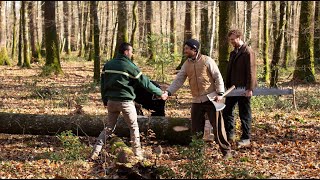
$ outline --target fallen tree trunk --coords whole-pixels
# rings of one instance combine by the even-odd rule
[[[81,136],[90,136],[97,137],[105,126],[106,116],[78,115],[50,115],[28,114],[6,113],[0,111],[0,133],[13,134],[22,134],[45,135],[56,135],[67,130],[72,130],[74,134]],[[187,144],[191,141],[190,132],[191,121],[187,118],[174,118],[159,116],[153,116],[149,117],[145,116],[138,116],[138,122],[140,131],[146,134],[150,128],[155,133],[158,140],[165,140],[172,144]],[[115,134],[120,137],[129,137],[129,129],[122,117],[120,116],[115,130]],[[177,126],[184,126],[189,128],[189,130],[175,132],[173,128]]]

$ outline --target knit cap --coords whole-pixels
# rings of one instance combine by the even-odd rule
[[[197,40],[193,39],[190,39],[186,41],[185,44],[186,45],[187,45],[192,48],[197,50],[198,52],[200,44]]]

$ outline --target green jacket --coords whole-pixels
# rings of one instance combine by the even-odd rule
[[[143,75],[139,68],[126,56],[120,53],[116,58],[106,62],[103,68],[101,76],[101,93],[102,99],[105,105],[108,100],[121,101],[127,101],[134,100],[136,96],[134,92],[135,87],[140,86],[144,88],[151,93],[160,96],[162,95],[162,90],[154,85],[147,76]]]

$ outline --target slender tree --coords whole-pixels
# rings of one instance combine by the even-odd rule
[[[23,62],[22,55],[22,28],[23,30],[22,25],[22,14],[21,12],[22,8],[20,8],[19,24],[19,33],[18,48],[18,61],[17,66],[22,66],[22,60]]]
[[[64,52],[66,52],[66,54],[70,54],[71,50],[70,35],[70,13],[71,15],[70,10],[70,2],[68,1],[63,1],[63,13],[64,35],[65,44],[64,47]]]
[[[137,27],[138,22],[139,20],[137,14],[137,9],[138,1],[134,1],[132,12],[133,16],[133,25],[131,37],[130,43],[131,43],[133,47],[137,46],[135,44],[135,38]]]
[[[258,40],[257,38],[257,44],[256,46],[259,52],[259,56],[260,55],[261,41],[261,33],[262,35],[261,30],[261,23],[262,25],[261,20],[262,19],[261,16],[262,16],[261,9],[262,5],[260,5],[264,2],[260,1],[257,3],[259,3],[258,8],[259,8],[258,15],[258,25],[257,36]]]
[[[118,47],[121,43],[125,42],[129,42],[128,39],[128,22],[127,5],[126,1],[118,1],[118,29],[116,45],[114,56],[114,57],[117,55],[118,51]]]
[[[108,55],[108,50],[107,52],[108,48],[106,47],[110,47],[110,43],[111,44],[109,41],[110,37],[109,39],[109,34],[110,20],[109,15],[110,17],[110,1],[106,1],[106,11],[107,9],[106,16],[106,20],[105,25],[106,23],[105,27],[106,25],[105,32],[105,39],[104,52],[106,55],[107,57]]]
[[[218,56],[219,64],[219,68],[225,82],[226,78],[228,61],[229,59],[229,55],[232,50],[230,45],[228,39],[227,35],[231,28],[233,21],[234,23],[235,12],[234,10],[236,3],[235,1],[220,1],[219,4],[219,58]]]
[[[16,53],[16,25],[17,21],[16,12],[16,1],[12,1],[12,5],[13,19],[12,40],[12,46],[11,50],[12,48],[11,55],[12,59],[15,59]]]
[[[210,52],[209,56],[213,57],[211,56],[213,56],[214,46],[215,37],[216,27],[216,2],[218,1],[212,1],[212,10],[211,14],[212,12],[211,17],[211,30],[210,45]]]
[[[210,51],[210,46],[209,41],[208,41],[210,37],[209,36],[209,32],[208,28],[209,24],[208,15],[208,1],[201,1],[201,28],[200,33],[201,41],[200,39],[201,47],[201,54],[209,55]]]
[[[191,1],[187,1],[186,4],[185,17],[185,21],[184,25],[185,23],[184,32],[184,42],[189,39],[192,38],[193,33],[192,30],[191,22],[192,16],[192,6]],[[182,66],[186,59],[184,56],[183,56],[180,63],[176,69],[176,70],[180,70]],[[183,55],[183,52],[182,53]]]
[[[71,27],[69,28],[71,29],[70,32],[70,51],[76,51],[77,49],[77,36],[78,28],[76,28],[76,10],[75,12],[76,1],[70,1],[69,4],[70,5],[69,12],[70,12],[69,19],[69,23]]]
[[[268,18],[268,1],[264,1],[263,3],[264,17],[263,19],[264,23],[263,34],[264,32],[263,50],[263,60],[264,70],[263,74],[266,84],[269,84],[270,74],[270,68],[268,55],[269,47],[269,35]]]
[[[287,69],[288,63],[291,56],[291,47],[290,42],[291,40],[289,31],[290,15],[290,11],[291,7],[289,1],[286,1],[286,19],[285,23],[284,38],[284,56],[283,60],[282,65],[283,68]]]
[[[170,49],[171,54],[176,54],[177,52],[177,47],[176,43],[177,39],[176,30],[176,19],[175,15],[176,11],[176,1],[170,1],[170,8],[171,6],[170,15],[170,37],[171,51]]]
[[[314,27],[315,25],[314,32],[314,55],[315,61],[316,61],[320,62],[320,1],[316,1],[315,4],[315,14],[314,21],[315,19],[314,24],[315,22]]]
[[[250,47],[251,43],[251,22],[252,8],[253,10],[252,5],[252,1],[246,1],[247,8],[246,15],[246,21],[245,28],[246,26],[245,30],[246,28],[245,35],[246,37],[245,38],[246,42]]]
[[[99,38],[100,31],[99,28],[99,22],[97,9],[98,3],[97,1],[90,1],[90,10],[91,18],[93,21],[94,26],[93,30],[94,38],[93,44],[94,42],[94,77],[93,75],[94,82],[100,82],[100,55]]]
[[[148,59],[152,61],[153,63],[155,60],[154,47],[154,43],[152,38],[153,34],[152,21],[153,23],[153,10],[152,1],[147,1],[146,4],[145,22],[146,26],[145,30],[147,39],[147,55]]]
[[[78,57],[82,57],[84,52],[83,31],[84,31],[83,28],[84,11],[84,2],[82,1],[77,1],[78,15],[78,19],[79,29],[78,33],[80,34],[78,34],[79,40],[79,48],[78,48],[79,50]]]
[[[26,11],[27,1],[22,1],[21,4],[22,25],[22,29],[23,45],[23,61],[24,59],[22,66],[23,67],[31,68],[30,61],[29,46],[28,29],[28,25]]]
[[[284,19],[285,15],[286,3],[285,1],[280,1],[280,11],[279,28],[276,32],[278,33],[274,35],[275,40],[274,41],[273,57],[271,63],[271,69],[270,86],[273,87],[277,87],[279,72],[279,65],[278,65],[280,60],[282,41],[283,43],[284,30],[284,26],[285,24]],[[275,26],[274,28],[276,28]]]
[[[42,75],[49,75],[52,73],[58,74],[63,73],[60,63],[59,45],[56,26],[55,9],[55,2],[57,1],[43,1],[43,6],[42,6],[44,13],[44,19],[45,27],[44,31],[45,31],[46,61],[45,66],[43,70]]]
[[[143,48],[144,43],[143,43],[145,39],[145,35],[144,37],[145,31],[144,33],[145,27],[144,29],[145,25],[145,21],[144,18],[145,16],[144,11],[145,7],[144,9],[144,2],[146,1],[138,1],[138,8],[139,20],[138,24],[139,28],[139,47],[142,48]]]
[[[8,56],[6,45],[6,33],[5,26],[6,28],[5,17],[5,1],[0,1],[0,26],[1,24],[0,33],[0,65],[11,65],[11,63]]]
[[[293,80],[299,81],[310,82],[315,82],[314,56],[314,27],[313,23],[314,13],[314,1],[302,1],[301,3],[300,14],[299,37],[298,46],[297,59],[293,76]]]
[[[39,55],[36,44],[37,43],[36,40],[36,31],[35,14],[35,2],[31,1],[29,1],[28,4],[28,16],[30,20],[28,24],[29,24],[29,35],[30,39],[31,55],[31,63],[35,62],[39,62]]]

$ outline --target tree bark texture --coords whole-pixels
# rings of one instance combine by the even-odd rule
[[[268,59],[269,52],[268,54],[269,48],[269,35],[268,18],[268,11],[269,13],[268,6],[268,2],[266,1],[263,2],[264,18],[263,17],[264,26],[263,31],[264,35],[263,46],[263,58],[264,70],[263,74],[266,84],[269,84],[270,74],[269,57]]]
[[[187,40],[192,38],[193,31],[192,30],[191,24],[192,14],[192,6],[191,1],[187,1],[186,4],[185,19],[184,36],[184,40],[183,44]],[[176,70],[180,70],[182,66],[186,59],[183,55],[181,61],[180,63],[176,69]],[[183,54],[183,52],[181,53]]]
[[[229,57],[229,55],[232,50],[227,36],[229,31],[230,31],[235,15],[233,10],[235,5],[235,1],[220,1],[219,4],[219,58],[218,56],[219,64],[219,68],[224,80],[226,82],[227,68]]]
[[[6,28],[5,15],[5,1],[0,1],[0,27],[1,25],[0,32],[0,65],[11,65],[11,63],[8,56],[6,45],[6,33],[5,26]]]
[[[58,41],[56,25],[55,16],[55,1],[44,1],[43,4],[44,17],[45,29],[45,41],[46,51],[46,62],[45,66],[49,67],[49,72],[45,72],[51,74],[49,73],[53,72],[57,74],[62,73],[61,65],[60,62],[59,45]]]
[[[15,134],[51,135],[56,135],[67,130],[72,130],[74,134],[81,136],[89,136],[98,137],[98,136],[105,126],[106,122],[106,116],[74,115],[50,115],[28,114],[17,114],[0,112],[0,133]],[[191,124],[191,120],[187,118],[169,118],[161,116],[138,116],[138,122],[140,133],[148,134],[148,130],[151,129],[156,134],[156,138],[160,140],[165,140],[169,143],[174,144],[188,144],[191,139],[191,133],[190,128]],[[129,129],[122,116],[119,116],[115,130],[115,134],[120,137],[129,137],[130,133]],[[173,127],[180,126],[188,127],[190,130],[182,131],[174,131]]]
[[[98,4],[98,1],[90,1],[91,5],[90,4],[91,9],[90,11],[91,15],[91,19],[92,19],[94,24],[93,27],[93,32],[94,52],[94,78],[93,76],[94,82],[100,82],[100,54],[99,37],[100,31],[99,27],[98,14],[97,8]]]
[[[29,46],[28,29],[28,19],[26,15],[26,10],[27,6],[26,1],[22,1],[21,3],[22,27],[23,45],[23,62],[22,66],[24,67],[31,68],[30,61]]]
[[[117,37],[116,46],[113,58],[117,56],[118,50],[120,44],[126,42],[128,43],[129,42],[128,39],[128,19],[127,6],[126,1],[118,1],[118,14],[117,12],[118,18],[118,28]]]
[[[302,3],[301,1],[300,18],[299,33],[298,48],[297,59],[293,76],[294,81],[295,80],[309,82],[315,82],[315,78],[314,57],[314,27],[313,23],[314,11],[314,2],[312,1],[303,1]]]

